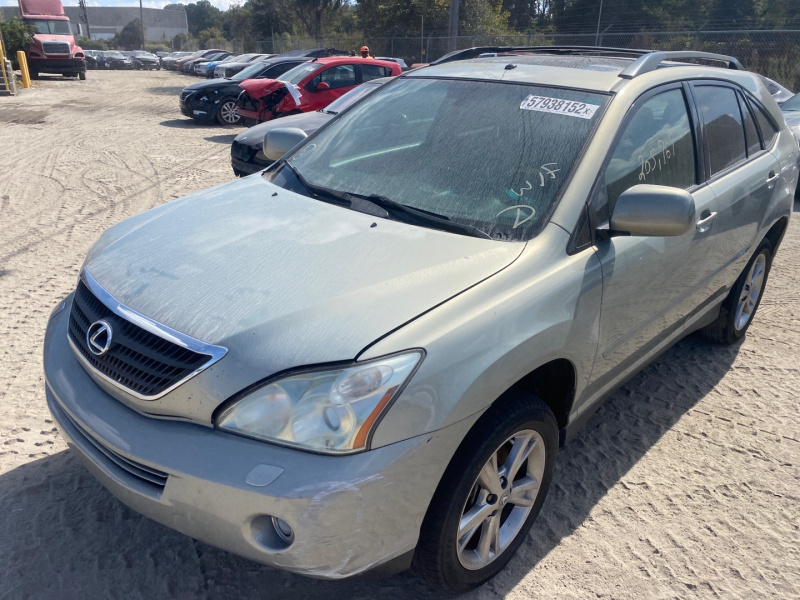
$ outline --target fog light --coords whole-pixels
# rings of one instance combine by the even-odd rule
[[[287,522],[280,518],[272,516],[272,522],[273,526],[279,538],[286,543],[289,544],[294,540],[294,533],[291,527]]]

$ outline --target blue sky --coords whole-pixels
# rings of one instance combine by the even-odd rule
[[[138,0],[87,0],[88,6],[124,6],[128,7],[132,6],[139,7]],[[231,5],[243,4],[243,0],[209,0],[212,4],[223,10],[227,9]],[[166,5],[173,2],[169,0],[143,0],[142,5],[148,8],[161,8]],[[0,6],[18,6],[17,0],[0,0]],[[78,6],[78,0],[62,0],[63,6]],[[182,0],[185,4],[194,0]],[[174,0],[177,4],[180,0]]]

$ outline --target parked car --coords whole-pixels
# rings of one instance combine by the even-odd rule
[[[169,70],[176,70],[176,64],[179,59],[187,57],[193,53],[187,52],[176,52],[164,57],[162,57],[161,62],[163,68]]]
[[[410,69],[403,59],[398,58],[386,57],[376,57],[376,60],[392,61],[398,63],[404,72]]]
[[[647,53],[562,47],[525,56],[469,59],[486,48],[469,49],[397,78],[308,136],[289,127],[268,132],[269,148],[289,151],[262,175],[243,178],[162,205],[106,230],[85,258],[76,291],[56,306],[48,322],[43,352],[47,404],[63,437],[100,482],[131,508],[195,538],[276,567],[324,579],[340,579],[380,567],[385,571],[411,564],[431,586],[457,593],[476,587],[500,571],[525,539],[548,493],[560,444],[567,443],[612,392],[676,341],[698,328],[719,344],[737,343],[752,323],[790,217],[799,149],[775,101],[759,78],[730,57],[688,51]],[[693,57],[725,66],[720,68],[677,62]]]
[[[200,50],[178,59],[175,63],[175,70],[184,71],[183,67],[188,62],[200,59],[223,52],[225,51],[221,49],[210,49],[206,50]]]
[[[158,60],[158,57],[151,53],[139,50],[140,51],[133,51],[131,54],[132,65],[134,69],[141,70],[145,69],[148,70],[160,70],[161,66]]]
[[[192,58],[181,65],[181,71],[190,74],[195,74],[194,68],[196,64],[219,58],[223,58],[229,54],[225,51],[218,51],[199,58]]]
[[[217,65],[214,70],[214,78],[230,78],[249,66],[253,63],[263,61],[278,55],[272,54],[253,54],[242,56],[238,60],[228,63],[222,63]]]
[[[131,57],[126,55],[119,51],[103,51],[102,58],[102,68],[109,69],[132,69],[132,62]],[[98,56],[98,65],[100,60]]]
[[[231,163],[235,175],[244,176],[260,171],[271,165],[274,161],[266,156],[267,149],[264,145],[266,134],[273,129],[281,127],[290,127],[303,131],[306,135],[310,135],[332,118],[392,79],[393,78],[378,78],[365,83],[354,88],[327,106],[316,111],[287,116],[279,120],[273,120],[256,125],[237,135],[231,146]]]
[[[777,82],[762,75],[759,76],[770,93],[779,105],[793,97],[794,93],[782,85]]]
[[[236,104],[236,99],[241,92],[240,83],[248,79],[273,79],[308,60],[302,57],[276,58],[256,63],[229,79],[217,79],[195,83],[183,89],[179,97],[179,104],[181,113],[200,122],[212,122],[216,119],[221,125],[235,125],[241,121]]]
[[[200,61],[195,62],[193,66],[193,71],[195,75],[206,77],[208,70],[208,64],[214,65],[229,58],[238,56],[238,54],[225,52],[227,53],[221,53],[212,60],[208,60],[204,59]],[[211,70],[213,77],[213,67],[212,65]]]
[[[262,122],[285,115],[318,110],[361,83],[377,78],[401,75],[401,69],[398,63],[358,57],[330,57],[315,60],[297,67],[275,80],[260,80],[244,81],[239,85],[244,91],[237,99],[238,112],[243,118],[251,121]]]
[[[90,70],[98,69],[97,58],[101,51],[95,50],[84,50],[86,68]]]
[[[237,53],[233,53],[228,56],[220,59],[203,63],[199,63],[195,65],[195,70],[196,74],[209,78],[213,78],[216,66],[223,64],[230,64],[239,60],[242,55]],[[203,65],[202,69],[198,66]]]

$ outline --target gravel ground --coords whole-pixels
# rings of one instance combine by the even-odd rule
[[[408,573],[379,581],[319,582],[273,570],[185,537],[129,510],[103,489],[65,448],[45,406],[41,348],[48,312],[74,288],[84,253],[105,228],[153,206],[232,178],[228,157],[229,144],[240,129],[195,125],[177,112],[177,93],[193,79],[170,72],[92,72],[85,82],[53,78],[16,97],[0,98],[0,404],[0,598],[148,598],[431,598],[435,596]],[[759,313],[745,340],[735,347],[719,348],[690,335],[620,390],[590,421],[578,439],[561,451],[549,499],[519,553],[496,579],[466,597],[480,599],[511,598],[800,598],[800,418],[798,411],[800,320],[800,224],[795,218],[779,253]]]

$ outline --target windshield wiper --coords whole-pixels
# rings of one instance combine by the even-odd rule
[[[371,204],[376,208],[381,209],[389,215],[396,216],[400,214],[411,219],[403,219],[410,220],[415,223],[429,225],[435,228],[482,238],[491,239],[490,235],[482,230],[472,226],[454,222],[449,217],[434,212],[409,206],[380,195],[365,195],[349,193],[345,193],[344,198],[348,197]],[[360,211],[377,216],[383,216],[372,211],[362,210]]]
[[[298,180],[311,194],[316,199],[344,206],[369,215],[388,219],[391,215],[397,220],[426,225],[438,229],[492,240],[491,235],[480,229],[472,226],[454,222],[449,217],[434,212],[409,206],[377,194],[367,195],[340,191],[309,183],[286,159],[281,159],[284,166],[288,168]],[[397,219],[397,215],[403,215],[403,219]]]

